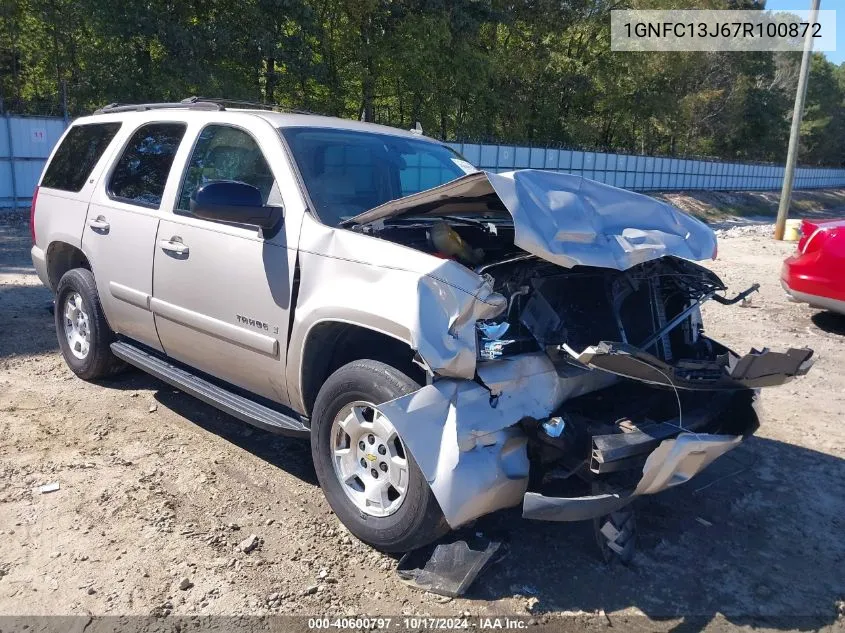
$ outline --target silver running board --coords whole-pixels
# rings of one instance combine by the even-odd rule
[[[271,432],[289,435],[310,435],[310,429],[303,421],[245,397],[211,382],[193,373],[186,368],[147,352],[139,347],[123,341],[119,341],[111,344],[111,350],[115,356],[188,394],[193,396],[247,423]]]

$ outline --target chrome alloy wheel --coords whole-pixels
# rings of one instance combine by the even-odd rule
[[[330,437],[334,471],[346,495],[360,511],[371,516],[380,517],[388,516],[397,511],[404,501],[408,487],[409,469],[405,448],[392,424],[372,403],[357,401],[342,407],[333,421]]]
[[[71,352],[76,358],[83,360],[87,357],[90,347],[90,325],[89,316],[85,311],[82,299],[78,292],[72,291],[66,295],[63,307],[63,316],[64,330]]]

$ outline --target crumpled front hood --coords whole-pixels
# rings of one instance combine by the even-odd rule
[[[564,267],[580,265],[603,267],[624,270],[646,261],[669,255],[695,261],[711,259],[716,247],[716,237],[712,230],[703,223],[668,204],[643,195],[573,175],[537,170],[520,170],[499,174],[479,172],[465,176],[447,184],[381,205],[350,220],[349,224],[364,224],[402,215],[437,214],[437,208],[445,203],[469,202],[495,193],[513,218],[515,233],[514,244],[525,251]]]

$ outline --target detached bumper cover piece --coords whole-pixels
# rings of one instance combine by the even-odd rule
[[[552,521],[579,521],[602,516],[623,507],[639,496],[657,493],[687,481],[702,471],[720,456],[736,447],[742,440],[741,436],[681,433],[678,437],[663,441],[649,456],[643,469],[643,475],[634,491],[573,498],[563,498],[547,497],[537,493],[526,493],[523,502],[523,518]]]
[[[462,596],[484,568],[502,557],[500,550],[502,544],[476,535],[469,543],[464,540],[433,545],[407,553],[400,560],[396,570],[401,580],[418,589],[452,597]]]
[[[733,363],[730,370],[730,377],[744,386],[753,388],[779,385],[793,377],[806,374],[814,362],[812,358],[813,351],[805,348],[801,349],[791,348],[786,352],[775,352],[765,349],[761,351],[753,350]]]
[[[604,341],[598,345],[588,347],[579,354],[573,354],[578,361],[588,366],[647,383],[694,390],[753,388],[779,385],[808,372],[813,363],[813,350],[792,348],[785,352],[775,352],[765,349],[761,351],[753,350],[741,358],[728,351],[724,357],[715,361],[683,360],[670,364],[634,346],[623,343]]]

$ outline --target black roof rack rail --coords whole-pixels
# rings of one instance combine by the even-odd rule
[[[157,109],[185,109],[214,110],[218,111],[226,109],[222,104],[211,101],[192,100],[177,102],[147,103],[143,104],[126,104],[112,103],[97,109],[93,114],[101,114],[140,111],[145,111]]]
[[[268,111],[298,114],[319,115],[315,112],[299,109],[288,108],[275,104],[262,103],[254,101],[200,96],[194,96],[183,99],[182,103],[188,103],[207,102],[216,103],[225,106],[248,109],[255,109]]]
[[[248,108],[266,110],[277,110],[281,109],[279,106],[246,100],[242,100],[225,98],[219,98],[199,96],[192,96],[182,100],[181,103],[186,104],[190,104],[206,102],[218,104],[223,107],[227,106],[231,106]]]
[[[186,98],[179,102],[146,103],[142,104],[129,104],[111,103],[96,110],[93,114],[100,114],[154,110],[155,109],[187,109],[225,111],[226,106],[280,112],[311,115],[315,113],[309,111],[284,108],[278,105],[266,104],[245,100],[192,96]]]

